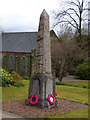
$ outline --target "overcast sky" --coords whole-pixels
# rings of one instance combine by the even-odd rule
[[[39,20],[40,15],[43,10],[43,9],[47,9],[46,10],[50,16],[50,27],[51,27],[53,22],[52,13],[53,10],[57,10],[57,9],[59,6],[59,0],[0,0],[0,26],[2,26],[3,30],[3,31],[7,32],[22,31],[27,31],[25,32],[32,31],[36,31],[38,30]]]

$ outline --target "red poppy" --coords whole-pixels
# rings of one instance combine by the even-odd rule
[[[55,104],[55,99],[54,95],[50,94],[48,96],[48,100],[50,104]]]
[[[57,97],[57,93],[56,91],[56,95]]]
[[[38,101],[38,95],[32,95],[30,99],[30,104],[35,105]]]

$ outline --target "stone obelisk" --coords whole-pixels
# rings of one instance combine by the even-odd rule
[[[27,101],[26,99],[26,104],[30,105],[30,101],[29,100],[33,95],[37,95],[38,96],[38,100],[37,104],[34,105],[41,108],[47,108],[45,107],[49,108],[52,107],[57,106],[57,99],[55,103],[56,104],[51,105],[48,100],[48,95],[54,95],[55,98],[55,87],[54,87],[55,85],[53,81],[51,70],[51,45],[50,38],[49,21],[49,16],[46,11],[45,9],[44,9],[40,17],[40,20],[38,30],[37,43],[36,47],[35,60],[35,69],[34,73],[31,77],[30,83],[29,86],[29,95]]]
[[[44,9],[40,17],[40,21],[38,31],[38,36],[36,50],[36,68],[35,72],[38,73],[36,72],[41,73],[51,75],[51,47],[50,42],[51,44],[50,39],[49,24],[49,16],[45,10]]]

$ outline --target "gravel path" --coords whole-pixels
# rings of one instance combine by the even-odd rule
[[[89,106],[82,104],[81,104],[74,102],[64,100],[60,99],[59,100],[59,107],[57,108],[45,109],[41,109],[36,107],[30,106],[25,105],[25,104],[24,100],[20,101],[15,101],[3,103],[3,111],[4,111],[15,114],[16,115],[28,118],[41,118],[45,116],[43,115],[50,114],[48,115],[55,114],[62,114],[73,110],[80,109],[87,107]]]

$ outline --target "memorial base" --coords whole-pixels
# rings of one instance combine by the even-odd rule
[[[59,103],[58,105],[58,99],[56,99],[55,104],[51,105],[48,101],[49,100],[38,101],[38,103],[34,105],[31,105],[30,102],[30,98],[28,98],[25,100],[25,104],[31,106],[37,107],[42,109],[45,108],[51,108],[58,107]]]
[[[33,74],[33,75],[30,80],[29,89],[29,94],[28,99],[25,100],[25,104],[28,105],[35,106],[41,108],[48,108],[57,107],[58,105],[58,100],[56,99],[55,84],[55,80],[53,79],[51,74],[48,75],[39,73],[37,74]],[[39,102],[35,103],[37,100],[34,100],[37,99],[38,96],[38,101]],[[37,97],[35,99],[35,94]],[[53,100],[50,100],[50,96],[51,98]],[[31,98],[31,102],[30,104],[30,100]],[[55,103],[50,102],[52,101]],[[49,95],[49,99],[48,97]],[[34,101],[34,104],[33,102]]]

